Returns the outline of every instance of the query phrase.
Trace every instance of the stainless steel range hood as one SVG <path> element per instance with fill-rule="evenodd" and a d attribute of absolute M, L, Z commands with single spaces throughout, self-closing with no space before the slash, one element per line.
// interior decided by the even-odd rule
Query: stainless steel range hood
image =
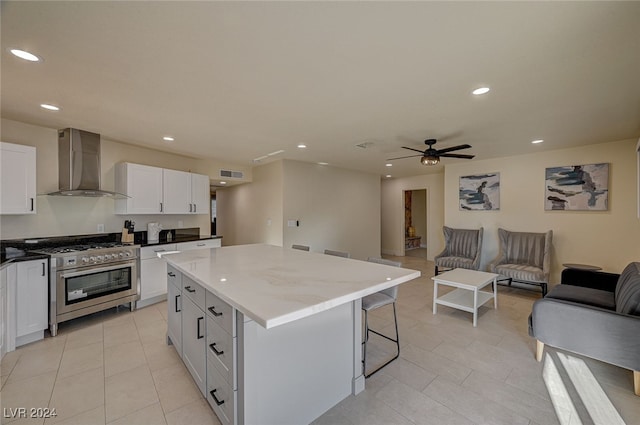
<path fill-rule="evenodd" d="M 114 192 L 101 190 L 100 181 L 101 177 L 100 148 L 100 135 L 86 131 L 70 128 L 58 131 L 59 187 L 59 191 L 47 194 L 57 196 L 103 197 L 124 198 L 128 196 Z"/>

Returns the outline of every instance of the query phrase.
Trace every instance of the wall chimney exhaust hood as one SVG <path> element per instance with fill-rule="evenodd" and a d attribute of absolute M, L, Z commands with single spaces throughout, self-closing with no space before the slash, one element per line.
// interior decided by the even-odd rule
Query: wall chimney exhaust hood
<path fill-rule="evenodd" d="M 100 135 L 86 131 L 70 128 L 58 131 L 59 191 L 47 195 L 58 196 L 100 197 L 127 198 L 127 195 L 100 189 L 101 170 L 100 153 Z"/>

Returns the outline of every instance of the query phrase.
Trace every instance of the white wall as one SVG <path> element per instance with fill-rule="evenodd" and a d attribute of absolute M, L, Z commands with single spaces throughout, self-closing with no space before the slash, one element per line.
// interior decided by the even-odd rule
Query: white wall
<path fill-rule="evenodd" d="M 640 222 L 636 213 L 637 197 L 635 140 L 616 142 L 488 160 L 477 160 L 447 165 L 445 169 L 445 224 L 452 227 L 476 228 L 484 226 L 482 261 L 483 268 L 498 255 L 497 228 L 503 228 L 514 231 L 542 232 L 553 229 L 552 271 L 551 282 L 558 283 L 563 262 L 582 263 L 598 265 L 611 272 L 620 272 L 630 261 L 640 261 Z M 544 211 L 545 171 L 546 167 L 596 163 L 610 163 L 609 188 L 609 210 L 601 212 L 587 211 Z M 500 171 L 500 211 L 460 211 L 458 203 L 459 176 Z"/>
<path fill-rule="evenodd" d="M 223 236 L 223 245 L 231 245 L 257 243 L 267 243 L 280 246 L 283 244 L 282 224 L 283 210 L 283 180 L 282 162 L 278 161 L 253 168 L 253 182 L 231 187 L 216 190 L 217 218 L 217 233 Z"/>
<path fill-rule="evenodd" d="M 114 200 L 107 198 L 56 197 L 43 195 L 58 190 L 58 141 L 57 130 L 10 120 L 1 119 L 1 135 L 2 141 L 36 147 L 37 175 L 37 214 L 33 215 L 0 216 L 0 230 L 2 239 L 89 234 L 97 233 L 97 224 L 104 224 L 105 232 L 120 232 L 125 219 L 133 219 L 136 223 L 136 230 L 146 230 L 148 222 L 160 222 L 164 228 L 178 228 L 181 220 L 183 227 L 199 227 L 202 235 L 208 234 L 210 229 L 209 215 L 144 215 L 122 216 L 114 214 Z M 103 138 L 101 145 L 101 189 L 114 190 L 115 185 L 114 166 L 117 162 L 124 161 L 205 174 L 205 169 L 217 169 L 216 165 L 208 161 L 168 153 L 108 140 Z"/>
<path fill-rule="evenodd" d="M 349 252 L 352 258 L 365 259 L 370 256 L 380 256 L 380 177 L 376 175 L 328 166 L 287 160 L 284 164 L 284 246 L 295 244 L 309 245 L 312 251 L 322 252 L 325 248 Z M 300 227 L 286 227 L 287 220 L 299 220 Z"/>
<path fill-rule="evenodd" d="M 404 191 L 426 189 L 426 215 L 427 219 L 426 234 L 426 239 L 421 242 L 427 246 L 427 258 L 431 259 L 442 250 L 443 242 L 442 227 L 444 223 L 444 197 L 443 193 L 444 183 L 444 173 L 436 173 L 405 178 L 383 179 L 381 196 L 382 204 L 381 210 L 382 228 L 382 252 L 391 255 L 404 255 Z"/>
<path fill-rule="evenodd" d="M 376 175 L 295 161 L 283 160 L 253 168 L 253 183 L 222 189 L 216 192 L 218 208 L 218 224 L 224 237 L 223 241 L 225 245 L 248 243 L 267 243 L 289 247 L 293 244 L 309 245 L 312 251 L 322 252 L 326 248 L 351 252 L 352 258 L 365 259 L 369 256 L 380 256 L 380 178 Z M 287 220 L 299 220 L 299 227 L 287 227 Z"/>

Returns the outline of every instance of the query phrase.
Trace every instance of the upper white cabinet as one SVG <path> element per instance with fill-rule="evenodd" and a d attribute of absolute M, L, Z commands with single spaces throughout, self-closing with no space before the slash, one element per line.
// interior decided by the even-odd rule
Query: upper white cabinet
<path fill-rule="evenodd" d="M 161 168 L 129 163 L 118 163 L 115 169 L 115 179 L 116 191 L 127 195 L 130 198 L 122 199 L 116 199 L 115 204 L 115 208 L 116 214 L 157 214 L 162 213 L 163 205 L 163 171 Z"/>
<path fill-rule="evenodd" d="M 34 147 L 14 144 L 10 143 L 0 142 L 0 214 L 36 214 L 36 148 Z"/>
<path fill-rule="evenodd" d="M 191 201 L 193 205 L 193 209 L 192 213 L 197 214 L 208 214 L 211 205 L 210 194 L 210 183 L 209 176 L 205 175 L 191 173 Z"/>
<path fill-rule="evenodd" d="M 209 214 L 209 176 L 129 163 L 121 163 L 116 165 L 116 191 L 126 194 L 131 198 L 116 200 L 116 214 Z"/>

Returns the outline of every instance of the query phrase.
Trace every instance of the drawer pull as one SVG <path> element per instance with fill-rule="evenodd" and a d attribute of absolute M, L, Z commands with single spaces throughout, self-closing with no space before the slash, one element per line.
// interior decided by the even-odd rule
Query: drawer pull
<path fill-rule="evenodd" d="M 173 277 L 177 276 L 172 272 L 168 272 L 168 276 Z"/>
<path fill-rule="evenodd" d="M 215 348 L 216 344 L 217 343 L 213 343 L 209 345 L 210 349 L 218 356 L 224 354 L 224 351 L 219 351 Z"/>
<path fill-rule="evenodd" d="M 210 393 L 212 397 L 218 406 L 224 404 L 224 400 L 218 400 L 218 399 L 215 394 L 215 392 L 218 390 L 216 389 L 212 390 L 211 389 Z"/>
<path fill-rule="evenodd" d="M 204 335 L 201 335 L 201 328 L 200 324 L 202 319 L 203 321 L 204 317 L 199 317 L 197 320 L 197 339 L 201 339 L 204 338 Z"/>
<path fill-rule="evenodd" d="M 195 246 L 204 246 L 207 244 L 203 243 L 200 243 Z"/>
<path fill-rule="evenodd" d="M 215 306 L 212 306 L 207 309 L 215 316 L 218 317 L 222 315 L 224 314 L 221 312 L 216 312 L 215 310 Z"/>
<path fill-rule="evenodd" d="M 197 292 L 196 291 L 195 289 L 191 289 L 191 286 L 186 286 L 185 289 L 186 290 L 191 293 Z"/>
<path fill-rule="evenodd" d="M 175 298 L 175 312 L 177 313 L 182 311 L 178 309 L 178 299 L 180 296 L 181 295 L 176 295 Z"/>

